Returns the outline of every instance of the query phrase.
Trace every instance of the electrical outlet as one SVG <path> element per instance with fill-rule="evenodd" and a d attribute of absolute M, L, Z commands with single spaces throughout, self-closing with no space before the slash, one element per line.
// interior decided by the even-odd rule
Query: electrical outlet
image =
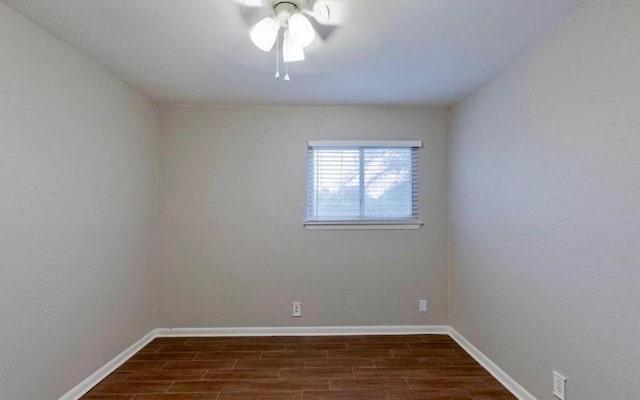
<path fill-rule="evenodd" d="M 301 302 L 293 302 L 292 305 L 292 316 L 295 317 L 300 317 L 302 316 L 301 311 Z"/>
<path fill-rule="evenodd" d="M 419 312 L 426 313 L 427 311 L 427 304 L 428 304 L 426 299 L 423 299 L 419 300 Z"/>
<path fill-rule="evenodd" d="M 565 400 L 566 378 L 561 375 L 557 372 L 553 370 L 553 393 L 557 398 L 561 400 Z"/>

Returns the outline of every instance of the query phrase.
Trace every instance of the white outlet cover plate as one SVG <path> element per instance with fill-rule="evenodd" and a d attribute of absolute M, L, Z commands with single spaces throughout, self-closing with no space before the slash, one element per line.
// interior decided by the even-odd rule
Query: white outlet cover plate
<path fill-rule="evenodd" d="M 295 317 L 301 317 L 301 302 L 293 302 L 292 305 L 292 316 Z"/>
<path fill-rule="evenodd" d="M 419 312 L 427 312 L 427 300 L 426 300 L 422 299 L 424 300 L 419 300 Z"/>
<path fill-rule="evenodd" d="M 565 400 L 566 380 L 566 378 L 558 373 L 559 372 L 554 371 L 553 374 L 553 393 L 557 398 L 561 400 Z"/>

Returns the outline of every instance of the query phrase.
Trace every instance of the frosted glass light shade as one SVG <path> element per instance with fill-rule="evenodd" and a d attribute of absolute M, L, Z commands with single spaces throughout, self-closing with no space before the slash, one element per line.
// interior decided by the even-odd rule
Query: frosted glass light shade
<path fill-rule="evenodd" d="M 305 16 L 300 13 L 295 13 L 289 18 L 288 23 L 289 30 L 291 39 L 299 46 L 304 48 L 310 45 L 313 41 L 315 37 L 315 31 L 309 20 Z"/>
<path fill-rule="evenodd" d="M 305 57 L 303 48 L 293 41 L 291 38 L 289 30 L 286 30 L 284 34 L 283 53 L 283 59 L 285 63 L 289 63 L 294 62 L 301 61 L 305 60 Z"/>
<path fill-rule="evenodd" d="M 266 52 L 270 51 L 275 44 L 280 26 L 273 18 L 267 17 L 258 22 L 253 28 L 250 33 L 250 37 L 253 43 L 260 49 Z"/>

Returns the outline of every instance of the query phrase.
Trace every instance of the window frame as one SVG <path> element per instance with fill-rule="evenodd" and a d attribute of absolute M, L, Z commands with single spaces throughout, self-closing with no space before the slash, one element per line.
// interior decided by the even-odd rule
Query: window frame
<path fill-rule="evenodd" d="M 325 221 L 321 220 L 309 220 L 306 208 L 304 227 L 308 230 L 419 230 L 424 223 L 417 216 L 414 218 L 387 218 L 363 220 L 359 219 L 329 220 Z M 364 148 L 368 147 L 375 148 L 407 148 L 412 149 L 416 148 L 421 149 L 423 145 L 421 140 L 313 140 L 308 142 L 307 147 L 307 155 L 311 148 Z M 310 177 L 308 168 L 310 162 L 307 158 L 307 170 L 306 185 L 307 203 L 309 194 L 308 190 Z M 414 178 L 418 184 L 417 190 L 419 191 L 419 172 L 418 176 Z M 419 195 L 416 201 L 419 205 Z"/>

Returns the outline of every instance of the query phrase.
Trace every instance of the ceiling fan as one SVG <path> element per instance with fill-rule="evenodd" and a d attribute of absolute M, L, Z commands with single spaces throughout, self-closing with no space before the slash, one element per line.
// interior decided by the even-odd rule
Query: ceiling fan
<path fill-rule="evenodd" d="M 251 27 L 250 34 L 251 41 L 262 51 L 269 52 L 276 47 L 276 80 L 280 77 L 279 69 L 280 51 L 287 71 L 283 80 L 289 82 L 288 63 L 306 60 L 304 49 L 314 43 L 317 36 L 325 42 L 340 23 L 341 17 L 344 12 L 340 1 L 306 0 L 236 0 L 241 4 L 243 19 Z M 282 47 L 280 48 L 281 35 L 282 37 Z"/>

